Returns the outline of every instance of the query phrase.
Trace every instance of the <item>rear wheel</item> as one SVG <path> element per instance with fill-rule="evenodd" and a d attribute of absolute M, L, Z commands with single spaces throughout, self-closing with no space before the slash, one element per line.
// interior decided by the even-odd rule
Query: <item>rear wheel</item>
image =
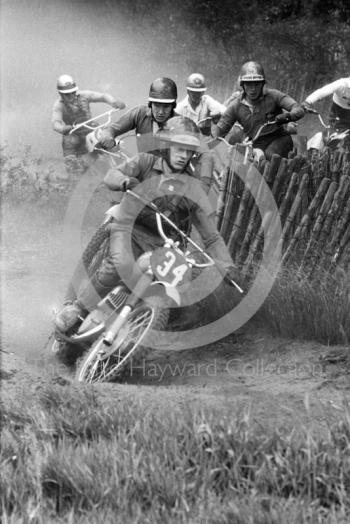
<path fill-rule="evenodd" d="M 141 360 L 145 358 L 148 353 L 156 342 L 156 332 L 164 329 L 168 321 L 169 314 L 169 310 L 161 308 L 161 300 L 157 297 L 153 297 L 150 301 L 137 307 L 131 312 L 127 321 L 116 338 L 112 345 L 113 349 L 113 354 L 107 357 L 105 355 L 106 347 L 103 342 L 104 334 L 99 338 L 92 347 L 89 352 L 82 360 L 77 369 L 76 378 L 77 382 L 93 383 L 110 381 L 119 376 L 121 376 L 132 359 L 134 367 Z"/>

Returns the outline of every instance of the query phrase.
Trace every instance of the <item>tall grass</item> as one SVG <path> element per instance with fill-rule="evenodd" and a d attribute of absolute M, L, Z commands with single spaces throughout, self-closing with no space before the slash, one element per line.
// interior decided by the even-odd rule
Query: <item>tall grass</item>
<path fill-rule="evenodd" d="M 329 427 L 324 437 L 316 436 L 310 427 L 290 432 L 283 428 L 267 431 L 252 420 L 248 407 L 234 417 L 222 411 L 203 411 L 173 403 L 165 407 L 145 405 L 139 400 L 119 401 L 101 395 L 93 388 L 80 389 L 69 386 L 44 388 L 36 397 L 29 396 L 13 402 L 2 410 L 1 495 L 3 522 L 95 522 L 137 522 L 250 523 L 259 524 L 276 523 L 345 522 L 350 513 L 350 410 L 344 405 L 343 420 Z"/>
<path fill-rule="evenodd" d="M 44 161 L 43 158 L 37 156 L 33 153 L 30 145 L 25 145 L 12 152 L 7 144 L 0 145 L 0 163 L 1 175 L 0 196 L 8 198 L 17 199 L 21 201 L 30 201 L 36 199 L 40 196 L 44 196 L 47 198 L 58 192 L 64 192 L 68 191 L 67 176 L 62 166 L 59 170 L 58 166 Z"/>
<path fill-rule="evenodd" d="M 338 267 L 331 272 L 320 266 L 316 267 L 312 277 L 291 265 L 282 269 L 277 277 L 273 287 L 260 312 L 259 316 L 272 331 L 283 336 L 295 338 L 313 339 L 328 344 L 349 344 L 350 338 L 350 272 Z"/>

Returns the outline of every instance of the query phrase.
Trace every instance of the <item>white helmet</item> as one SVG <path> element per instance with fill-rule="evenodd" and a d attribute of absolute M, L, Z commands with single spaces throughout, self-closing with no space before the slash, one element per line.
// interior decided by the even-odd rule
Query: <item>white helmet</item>
<path fill-rule="evenodd" d="M 67 94 L 75 92 L 79 89 L 75 82 L 73 78 L 69 75 L 64 74 L 59 77 L 57 81 L 57 88 L 60 93 Z"/>

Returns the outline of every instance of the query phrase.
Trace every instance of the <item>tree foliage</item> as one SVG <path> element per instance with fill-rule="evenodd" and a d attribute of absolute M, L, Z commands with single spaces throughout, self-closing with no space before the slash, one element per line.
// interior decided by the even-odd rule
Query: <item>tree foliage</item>
<path fill-rule="evenodd" d="M 124 17 L 138 20 L 138 28 L 150 47 L 150 54 L 157 58 L 160 49 L 172 63 L 181 61 L 185 69 L 202 71 L 218 85 L 218 79 L 223 90 L 228 84 L 232 87 L 238 75 L 241 64 L 246 60 L 253 59 L 262 62 L 271 85 L 292 90 L 291 94 L 302 96 L 303 92 L 339 77 L 349 74 L 350 54 L 350 2 L 346 0 L 284 0 L 252 0 L 248 3 L 229 0 L 105 0 L 111 11 L 118 10 Z M 152 29 L 152 40 L 148 38 Z"/>

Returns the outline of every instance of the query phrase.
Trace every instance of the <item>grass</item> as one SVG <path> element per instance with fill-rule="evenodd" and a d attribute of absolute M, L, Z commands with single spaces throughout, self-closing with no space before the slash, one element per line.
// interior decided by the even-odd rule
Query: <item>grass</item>
<path fill-rule="evenodd" d="M 282 269 L 277 277 L 273 287 L 259 314 L 273 334 L 278 334 L 286 337 L 316 340 L 326 344 L 349 344 L 350 338 L 350 273 L 337 266 L 331 273 L 318 266 L 312 279 L 292 266 Z"/>
<path fill-rule="evenodd" d="M 283 427 L 267 431 L 251 418 L 248 406 L 233 418 L 227 413 L 194 409 L 174 404 L 166 408 L 145 406 L 141 400 L 119 401 L 101 397 L 93 387 L 85 388 L 50 386 L 11 403 L 2 409 L 1 496 L 3 522 L 46 522 L 135 522 L 164 523 L 168 522 L 260 524 L 275 523 L 345 522 L 350 514 L 350 414 L 348 406 L 344 405 L 343 418 L 322 437 L 315 435 L 310 426 L 290 433 Z"/>
<path fill-rule="evenodd" d="M 131 397 L 127 402 L 101 395 L 99 387 L 50 386 L 14 400 L 2 408 L 1 463 L 0 495 L 3 523 L 119 523 L 269 524 L 315 523 L 344 524 L 350 521 L 350 408 L 344 404 L 341 420 L 328 426 L 328 432 L 322 436 L 315 433 L 311 423 L 293 431 L 282 426 L 272 430 L 263 427 L 251 417 L 248 407 L 234 416 L 228 412 L 209 409 L 200 410 L 180 403 L 169 403 L 166 407 L 145 405 L 139 398 Z M 266 326 L 274 332 L 286 336 L 319 340 L 326 343 L 348 343 L 350 336 L 349 274 L 339 268 L 330 276 L 319 268 L 317 279 L 310 279 L 290 267 L 281 271 L 268 298 L 260 312 Z M 5 189 L 5 196 L 21 196 L 36 178 L 22 177 L 25 161 L 16 169 L 16 158 L 12 167 L 7 163 L 6 174 L 12 181 Z M 34 184 L 31 196 L 43 191 Z M 48 187 L 51 202 L 56 191 Z M 59 203 L 66 197 L 59 195 Z"/>

